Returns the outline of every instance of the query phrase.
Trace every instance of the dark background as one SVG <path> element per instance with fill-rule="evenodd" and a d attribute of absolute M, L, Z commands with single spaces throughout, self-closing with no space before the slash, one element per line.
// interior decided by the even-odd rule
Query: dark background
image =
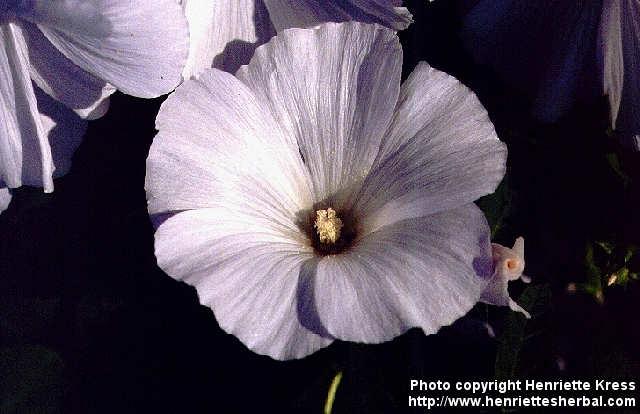
<path fill-rule="evenodd" d="M 527 291 L 521 282 L 512 283 L 511 291 L 534 315 L 530 322 L 506 309 L 478 304 L 469 315 L 427 338 L 416 328 L 386 344 L 366 346 L 339 342 L 300 361 L 279 362 L 250 352 L 236 338 L 221 331 L 211 310 L 198 304 L 195 289 L 171 279 L 156 266 L 153 250 L 153 230 L 147 215 L 144 189 L 145 159 L 154 135 L 154 119 L 162 99 L 142 100 L 115 93 L 107 116 L 92 123 L 75 156 L 70 174 L 56 181 L 56 191 L 48 196 L 34 188 L 17 189 L 11 207 L 0 216 L 0 413 L 292 412 L 319 413 L 323 407 L 329 385 L 336 372 L 344 372 L 334 406 L 334 413 L 389 413 L 406 411 L 410 378 L 599 378 L 640 379 L 639 283 L 605 286 L 611 272 L 623 266 L 632 272 L 640 270 L 636 255 L 624 257 L 628 249 L 639 244 L 640 157 L 617 143 L 608 130 L 608 108 L 604 98 L 578 99 L 556 123 L 540 123 L 531 114 L 531 100 L 526 90 L 508 82 L 489 66 L 476 65 L 460 39 L 460 3 L 443 1 L 432 4 L 416 0 L 408 4 L 416 22 L 400 35 L 405 53 L 405 77 L 421 59 L 459 78 L 479 95 L 509 152 L 508 175 L 496 194 L 479 201 L 494 229 L 495 241 L 509 246 L 518 235 L 525 236 L 527 272 L 534 282 Z M 485 322 L 492 326 L 497 337 L 488 336 Z"/>

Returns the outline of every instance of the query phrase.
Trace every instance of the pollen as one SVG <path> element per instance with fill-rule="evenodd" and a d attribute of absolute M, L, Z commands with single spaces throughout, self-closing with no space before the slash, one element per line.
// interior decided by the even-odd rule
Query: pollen
<path fill-rule="evenodd" d="M 316 219 L 314 225 L 319 237 L 320 243 L 333 244 L 339 239 L 341 230 L 343 226 L 342 220 L 337 215 L 336 211 L 331 208 L 324 210 L 316 210 Z"/>

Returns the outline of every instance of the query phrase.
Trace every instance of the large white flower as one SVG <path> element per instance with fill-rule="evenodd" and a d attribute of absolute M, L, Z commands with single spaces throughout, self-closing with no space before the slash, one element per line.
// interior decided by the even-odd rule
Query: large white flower
<path fill-rule="evenodd" d="M 85 130 L 85 120 L 102 116 L 108 107 L 108 96 L 117 89 L 135 96 L 149 98 L 169 92 L 181 81 L 181 71 L 186 61 L 188 50 L 188 28 L 183 12 L 175 0 L 31 0 L 5 0 L 0 3 L 0 188 L 27 185 L 42 186 L 47 193 L 53 190 L 53 177 L 66 172 L 72 154 Z"/>
<path fill-rule="evenodd" d="M 352 20 L 369 23 L 377 23 L 398 30 L 406 28 L 411 22 L 411 16 L 400 0 L 225 0 L 180 0 L 188 20 L 191 34 L 189 59 L 184 72 L 185 79 L 210 67 L 214 67 L 234 73 L 240 66 L 248 63 L 256 47 L 266 42 L 278 31 L 295 27 L 302 28 L 311 27 L 324 22 L 340 22 Z"/>
<path fill-rule="evenodd" d="M 180 86 L 163 104 L 156 120 L 157 132 L 148 157 L 146 185 L 150 214 L 165 218 L 156 231 L 156 254 L 159 264 L 170 276 L 196 286 L 201 303 L 212 308 L 221 328 L 235 335 L 253 351 L 279 359 L 302 358 L 336 339 L 369 343 L 387 341 L 413 327 L 421 327 L 427 335 L 463 316 L 479 299 L 493 272 L 488 224 L 472 201 L 494 190 L 505 171 L 506 148 L 498 139 L 485 110 L 472 92 L 452 77 L 421 63 L 400 86 L 402 51 L 395 32 L 381 26 L 351 22 L 323 24 L 313 29 L 287 29 L 257 50 L 249 65 L 241 68 L 235 76 L 213 68 Z"/>

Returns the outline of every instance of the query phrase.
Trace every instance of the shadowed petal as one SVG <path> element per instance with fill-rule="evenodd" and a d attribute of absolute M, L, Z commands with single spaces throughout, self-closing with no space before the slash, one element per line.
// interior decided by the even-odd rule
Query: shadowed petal
<path fill-rule="evenodd" d="M 242 65 L 249 63 L 256 47 L 268 41 L 275 33 L 262 0 L 220 0 L 212 1 L 190 0 L 183 0 L 182 4 L 189 24 L 190 35 L 189 56 L 183 75 L 186 80 L 207 68 L 214 67 L 233 73 Z"/>
<path fill-rule="evenodd" d="M 32 79 L 40 88 L 55 99 L 63 103 L 68 107 L 76 111 L 79 115 L 89 119 L 96 119 L 104 115 L 108 106 L 104 101 L 115 91 L 114 87 L 77 66 L 63 55 L 59 50 L 55 48 L 36 26 L 24 21 L 21 25 L 26 35 Z"/>
<path fill-rule="evenodd" d="M 579 81 L 586 63 L 590 62 L 594 51 L 601 6 L 600 0 L 578 2 L 545 0 L 532 1 L 526 0 L 480 0 L 464 18 L 462 36 L 467 46 L 478 61 L 495 69 L 501 76 L 518 89 L 532 96 L 536 116 L 544 122 L 554 122 L 568 110 L 576 97 Z"/>
<path fill-rule="evenodd" d="M 233 208 L 195 210 L 180 213 L 166 220 L 156 231 L 156 255 L 160 267 L 173 277 L 196 287 L 201 303 L 212 309 L 220 326 L 226 331 L 236 336 L 251 350 L 278 359 L 301 358 L 331 343 L 332 339 L 318 335 L 304 327 L 299 319 L 299 308 L 296 297 L 298 290 L 298 278 L 305 261 L 312 257 L 311 249 L 283 233 L 279 225 L 285 223 L 276 223 L 258 214 L 239 212 Z"/>
<path fill-rule="evenodd" d="M 250 64 L 239 69 L 237 76 L 260 98 L 289 136 L 298 143 L 302 157 L 312 177 L 316 200 L 324 199 L 360 180 L 366 176 L 377 153 L 382 135 L 389 124 L 399 91 L 402 51 L 397 37 L 393 31 L 380 26 L 357 23 L 334 24 L 329 22 L 314 29 L 292 29 L 284 31 L 265 45 L 258 48 Z"/>
<path fill-rule="evenodd" d="M 188 49 L 188 31 L 186 19 L 179 4 L 174 0 L 99 0 L 90 2 L 75 0 L 58 1 L 34 0 L 19 12 L 20 16 L 37 24 L 52 44 L 79 67 L 112 84 L 124 93 L 146 98 L 159 96 L 172 90 L 181 80 L 181 72 L 187 59 Z"/>
<path fill-rule="evenodd" d="M 274 215 L 282 211 L 296 212 L 312 204 L 309 190 L 310 184 L 296 144 L 286 137 L 274 119 L 246 86 L 230 74 L 216 69 L 208 69 L 197 78 L 185 82 L 163 103 L 156 120 L 157 134 L 151 147 L 147 163 L 146 188 L 150 214 L 214 206 L 222 200 L 241 198 L 262 199 L 266 215 L 272 210 Z"/>
<path fill-rule="evenodd" d="M 4 181 L 9 188 L 19 187 L 24 184 L 44 187 L 47 192 L 53 191 L 52 173 L 54 169 L 46 129 L 41 119 L 34 90 L 29 74 L 29 59 L 25 40 L 21 28 L 14 23 L 0 25 L 0 181 Z"/>
<path fill-rule="evenodd" d="M 423 218 L 407 220 L 385 227 L 360 239 L 346 254 L 326 256 L 319 262 L 315 279 L 315 296 L 317 312 L 322 323 L 329 333 L 339 339 L 359 342 L 374 343 L 389 340 L 413 327 L 421 327 L 427 335 L 434 333 L 441 327 L 450 324 L 468 312 L 478 300 L 489 280 L 492 270 L 489 228 L 481 211 L 475 205 L 471 204 L 460 208 Z"/>
<path fill-rule="evenodd" d="M 80 144 L 87 128 L 87 121 L 83 120 L 74 112 L 37 88 L 35 88 L 35 92 L 43 126 L 46 132 L 50 145 L 55 168 L 53 176 L 55 178 L 65 175 L 70 169 L 73 154 Z"/>
<path fill-rule="evenodd" d="M 424 62 L 419 64 L 407 80 L 403 83 L 398 105 L 391 125 L 385 136 L 373 170 L 367 178 L 355 202 L 356 215 L 363 217 L 363 228 L 366 233 L 379 227 L 408 218 L 420 217 L 467 204 L 486 194 L 493 192 L 504 175 L 507 155 L 506 146 L 499 140 L 484 108 L 472 92 L 453 77 L 432 68 Z"/>
<path fill-rule="evenodd" d="M 406 8 L 400 6 L 403 2 L 395 0 L 349 0 L 345 1 L 309 0 L 264 0 L 272 20 L 278 31 L 289 28 L 296 27 L 302 28 L 311 27 L 324 22 L 343 22 L 352 20 L 367 23 L 377 23 L 395 30 L 401 30 L 407 28 L 412 21 L 412 17 Z"/>

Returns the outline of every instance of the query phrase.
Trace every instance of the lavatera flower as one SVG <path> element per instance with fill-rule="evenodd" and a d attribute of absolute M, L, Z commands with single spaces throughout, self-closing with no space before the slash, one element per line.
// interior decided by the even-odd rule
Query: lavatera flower
<path fill-rule="evenodd" d="M 181 71 L 186 61 L 188 50 L 188 31 L 186 18 L 175 0 L 35 0 L 2 0 L 0 4 L 0 191 L 2 200 L 8 199 L 7 189 L 23 185 L 42 186 L 47 193 L 53 191 L 53 178 L 68 171 L 71 156 L 86 128 L 85 119 L 94 119 L 103 115 L 108 108 L 108 96 L 118 89 L 133 96 L 149 98 L 170 92 L 181 80 Z"/>
<path fill-rule="evenodd" d="M 183 74 L 186 79 L 212 66 L 233 73 L 242 65 L 247 64 L 258 46 L 265 43 L 276 33 L 288 28 L 309 28 L 321 23 L 330 22 L 358 21 L 368 23 L 376 23 L 398 30 L 406 28 L 412 21 L 411 14 L 403 7 L 401 0 L 180 0 L 189 23 L 190 35 L 190 45 L 189 58 Z"/>
<path fill-rule="evenodd" d="M 473 200 L 494 190 L 505 173 L 506 146 L 497 139 L 493 125 L 475 95 L 455 79 L 421 62 L 401 86 L 402 50 L 395 32 L 382 26 L 350 22 L 324 24 L 312 29 L 288 29 L 257 49 L 252 61 L 233 75 L 214 68 L 183 84 L 163 103 L 156 120 L 158 132 L 148 155 L 146 185 L 149 212 L 156 220 L 155 251 L 159 266 L 169 275 L 196 287 L 201 303 L 212 309 L 221 327 L 241 340 L 250 350 L 279 359 L 302 358 L 337 339 L 365 343 L 385 342 L 416 326 L 429 335 L 467 313 L 479 299 L 494 274 L 488 224 Z"/>

